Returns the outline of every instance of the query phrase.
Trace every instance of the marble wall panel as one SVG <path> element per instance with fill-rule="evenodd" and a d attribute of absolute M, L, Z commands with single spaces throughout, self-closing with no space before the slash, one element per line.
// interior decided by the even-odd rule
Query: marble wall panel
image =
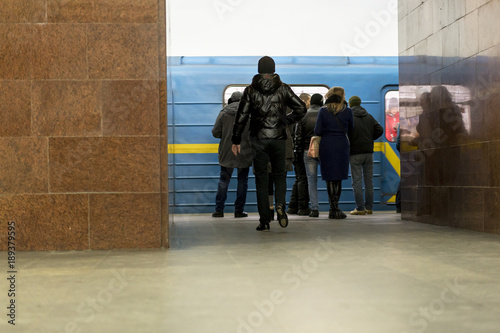
<path fill-rule="evenodd" d="M 36 81 L 33 85 L 33 92 L 32 96 L 33 104 L 33 134 L 39 136 L 98 136 L 102 134 L 101 127 L 101 119 L 102 83 L 98 81 Z"/>
<path fill-rule="evenodd" d="M 0 35 L 2 39 L 2 43 L 0 43 L 0 80 L 27 80 L 31 78 L 32 74 L 32 67 L 33 47 L 32 43 L 35 30 L 31 25 L 23 24 L 0 24 Z"/>
<path fill-rule="evenodd" d="M 48 22 L 53 22 L 60 23 L 64 22 L 81 23 L 158 23 L 158 7 L 157 0 L 143 0 L 139 1 L 135 0 L 47 0 L 47 10 Z"/>
<path fill-rule="evenodd" d="M 159 69 L 158 64 L 159 60 L 158 53 L 159 49 L 158 40 L 158 26 L 154 24 L 93 24 L 88 27 L 89 33 L 88 52 L 89 74 L 91 79 L 158 79 L 158 75 Z"/>
<path fill-rule="evenodd" d="M 486 188 L 484 191 L 484 204 L 485 208 L 484 225 L 484 231 L 497 234 L 500 234 L 500 223 L 497 222 L 500 221 L 500 188 L 496 187 L 497 188 Z"/>
<path fill-rule="evenodd" d="M 50 187 L 52 192 L 160 192 L 160 145 L 158 137 L 111 137 L 109 138 L 50 138 Z"/>
<path fill-rule="evenodd" d="M 144 81 L 140 80 L 126 81 L 121 81 L 114 80 L 103 82 L 103 95 L 104 97 L 102 115 L 103 113 L 103 135 L 108 136 L 133 135 L 158 135 L 160 131 L 160 125 L 159 94 L 158 81 Z"/>
<path fill-rule="evenodd" d="M 29 81 L 0 81 L 0 137 L 16 137 L 29 136 L 31 131 L 31 89 Z"/>
<path fill-rule="evenodd" d="M 16 250 L 84 250 L 89 249 L 88 224 L 88 195 L 65 195 L 30 195 L 0 196 L 0 220 L 5 221 L 14 221 L 16 225 Z M 7 241 L 6 234 L 2 232 L 0 236 L 0 250 L 5 250 Z"/>
<path fill-rule="evenodd" d="M 48 189 L 48 140 L 45 138 L 20 137 L 22 138 L 0 138 L 0 194 L 27 193 L 47 193 Z"/>
<path fill-rule="evenodd" d="M 0 17 L 0 23 L 41 23 L 45 22 L 45 0 L 2 0 L 1 4 Z"/>
<path fill-rule="evenodd" d="M 500 230 L 500 220 L 498 216 L 500 177 L 500 130 L 500 117 L 497 112 L 500 99 L 499 59 L 500 55 L 500 21 L 497 17 L 500 10 L 500 1 L 482 0 L 455 1 L 451 0 L 423 0 L 417 5 L 418 11 L 411 12 L 414 2 L 399 1 L 407 10 L 401 10 L 400 25 L 400 92 L 411 91 L 422 85 L 430 85 L 431 95 L 428 112 L 419 118 L 419 152 L 402 152 L 402 176 L 403 218 L 422 222 L 496 233 Z M 420 32 L 417 38 L 407 22 L 419 22 Z M 423 30 L 422 22 L 432 22 L 433 27 L 431 35 L 426 38 L 427 30 Z M 417 159 L 409 157 L 413 155 L 422 157 L 423 162 L 417 167 Z M 451 95 L 451 102 L 444 91 L 443 85 Z M 430 5 L 432 9 L 432 15 L 426 10 Z M 424 144 L 425 139 L 430 139 L 431 144 Z M 413 49 L 408 49 L 407 45 L 414 45 Z M 401 108 L 404 115 L 405 106 Z"/>
<path fill-rule="evenodd" d="M 47 19 L 49 23 L 89 23 L 93 22 L 93 18 L 94 0 L 47 0 Z"/>
<path fill-rule="evenodd" d="M 50 24 L 44 25 L 36 25 L 32 48 L 34 49 L 33 64 L 33 77 L 36 79 L 87 79 L 87 34 L 85 25 Z"/>
<path fill-rule="evenodd" d="M 157 248 L 161 247 L 161 226 L 160 215 L 161 199 L 160 194 L 139 194 L 94 194 L 90 195 L 90 246 L 92 249 L 139 248 Z"/>

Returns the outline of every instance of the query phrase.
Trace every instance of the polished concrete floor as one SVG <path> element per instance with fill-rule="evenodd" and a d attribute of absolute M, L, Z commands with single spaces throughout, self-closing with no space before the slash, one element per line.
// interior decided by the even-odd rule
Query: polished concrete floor
<path fill-rule="evenodd" d="M 493 235 L 402 221 L 397 213 L 376 213 L 371 216 L 350 216 L 345 220 L 328 220 L 324 213 L 319 219 L 291 216 L 289 228 L 282 229 L 274 221 L 269 232 L 256 232 L 257 218 L 255 214 L 243 219 L 225 218 L 216 220 L 208 215 L 174 215 L 173 244 L 169 250 L 132 251 L 26 252 L 17 254 L 18 273 L 16 283 L 16 326 L 7 324 L 8 280 L 2 277 L 0 284 L 1 315 L 0 332 L 161 333 L 249 333 L 396 332 L 500 332 L 500 237 Z"/>

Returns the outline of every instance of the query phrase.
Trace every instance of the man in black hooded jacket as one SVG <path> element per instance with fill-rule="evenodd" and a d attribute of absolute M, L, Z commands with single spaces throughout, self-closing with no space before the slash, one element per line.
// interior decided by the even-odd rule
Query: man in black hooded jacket
<path fill-rule="evenodd" d="M 288 218 L 285 211 L 286 181 L 286 153 L 287 125 L 297 122 L 304 116 L 307 110 L 305 104 L 293 91 L 290 86 L 282 82 L 278 74 L 275 74 L 275 64 L 273 59 L 267 56 L 260 59 L 258 65 L 258 74 L 254 76 L 251 84 L 245 89 L 236 115 L 232 138 L 232 150 L 235 155 L 239 154 L 242 135 L 246 124 L 250 120 L 250 138 L 252 146 L 253 163 L 256 184 L 258 209 L 260 217 L 258 231 L 269 231 L 270 217 L 268 191 L 268 163 L 271 163 L 275 186 L 275 192 L 276 210 L 280 226 L 284 228 L 288 225 Z M 287 106 L 293 111 L 287 114 Z"/>
<path fill-rule="evenodd" d="M 373 210 L 373 160 L 374 140 L 378 139 L 384 132 L 382 127 L 361 105 L 361 99 L 357 96 L 352 96 L 349 100 L 349 105 L 353 112 L 354 128 L 349 132 L 350 150 L 350 161 L 352 180 L 352 184 L 357 208 L 350 212 L 351 215 L 359 215 L 372 214 Z M 365 195 L 363 201 L 363 192 L 362 183 L 363 179 L 365 187 Z"/>

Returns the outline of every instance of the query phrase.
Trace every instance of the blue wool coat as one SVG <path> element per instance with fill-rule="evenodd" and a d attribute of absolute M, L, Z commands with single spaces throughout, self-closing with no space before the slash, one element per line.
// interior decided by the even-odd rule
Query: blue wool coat
<path fill-rule="evenodd" d="M 319 111 L 314 131 L 316 136 L 321 136 L 319 148 L 319 153 L 322 179 L 325 181 L 342 180 L 348 178 L 350 152 L 349 143 L 347 138 L 335 117 L 337 117 L 347 132 L 354 128 L 353 115 L 351 109 L 347 107 L 335 115 L 324 106 Z"/>

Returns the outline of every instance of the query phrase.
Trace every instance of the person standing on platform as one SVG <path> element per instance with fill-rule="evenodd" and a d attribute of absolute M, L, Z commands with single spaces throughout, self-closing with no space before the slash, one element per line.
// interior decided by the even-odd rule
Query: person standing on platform
<path fill-rule="evenodd" d="M 303 156 L 308 186 L 308 191 L 311 204 L 311 211 L 308 217 L 319 217 L 319 208 L 317 184 L 318 166 L 320 162 L 319 158 L 309 157 L 308 152 L 311 138 L 314 136 L 314 129 L 319 110 L 323 105 L 323 96 L 320 94 L 313 94 L 311 98 L 310 108 L 308 110 L 305 116 L 297 125 L 295 135 L 295 151 Z"/>
<path fill-rule="evenodd" d="M 293 139 L 294 149 L 293 167 L 295 172 L 295 181 L 293 186 L 289 203 L 287 213 L 292 214 L 296 214 L 300 216 L 306 216 L 311 213 L 311 209 L 309 207 L 309 201 L 310 201 L 308 189 L 308 181 L 304 162 L 303 149 L 297 150 L 296 135 L 292 135 Z M 303 93 L 299 96 L 304 102 L 308 110 L 310 106 L 311 96 L 307 93 Z M 298 122 L 293 128 L 293 133 L 295 133 L 299 124 Z"/>
<path fill-rule="evenodd" d="M 242 133 L 241 150 L 241 154 L 235 156 L 232 152 L 232 145 L 231 138 L 233 130 L 234 121 L 239 102 L 243 94 L 240 92 L 233 92 L 228 101 L 228 105 L 220 112 L 212 129 L 212 133 L 215 138 L 221 139 L 218 150 L 218 156 L 220 168 L 220 176 L 217 190 L 215 211 L 211 217 L 224 217 L 224 211 L 229 183 L 234 169 L 237 168 L 238 180 L 237 191 L 235 203 L 234 217 L 237 218 L 247 217 L 248 215 L 244 210 L 247 195 L 249 167 L 251 166 L 252 162 L 251 146 L 249 140 L 248 125 Z"/>
<path fill-rule="evenodd" d="M 319 146 L 319 153 L 322 178 L 326 183 L 330 205 L 329 219 L 342 219 L 347 217 L 339 208 L 339 204 L 342 188 L 342 180 L 348 179 L 349 163 L 349 157 L 350 153 L 348 136 L 347 132 L 353 129 L 353 117 L 351 109 L 347 107 L 345 99 L 345 90 L 341 87 L 333 87 L 327 92 L 325 106 L 320 109 L 314 130 L 316 136 L 321 136 L 321 140 Z"/>
<path fill-rule="evenodd" d="M 373 214 L 373 164 L 374 140 L 378 139 L 384 132 L 383 128 L 361 105 L 361 99 L 357 96 L 352 96 L 349 100 L 349 106 L 352 110 L 354 122 L 354 128 L 349 132 L 350 148 L 350 161 L 352 181 L 352 185 L 354 193 L 356 208 L 349 213 L 353 215 Z M 363 179 L 364 181 L 364 197 L 363 194 Z"/>
<path fill-rule="evenodd" d="M 268 188 L 268 165 L 270 161 L 275 184 L 275 207 L 279 224 L 283 228 L 288 225 L 288 218 L 286 212 L 286 152 L 287 126 L 300 120 L 306 114 L 306 108 L 304 103 L 293 91 L 290 86 L 282 82 L 279 75 L 275 73 L 275 63 L 272 58 L 265 56 L 258 61 L 258 74 L 254 76 L 250 85 L 245 89 L 236 115 L 232 138 L 232 150 L 235 155 L 240 154 L 242 137 L 246 125 L 250 121 L 250 138 L 251 142 L 257 194 L 257 200 L 260 222 L 256 229 L 260 231 L 268 231 L 270 227 L 270 218 Z M 287 107 L 293 110 L 287 115 Z"/>

